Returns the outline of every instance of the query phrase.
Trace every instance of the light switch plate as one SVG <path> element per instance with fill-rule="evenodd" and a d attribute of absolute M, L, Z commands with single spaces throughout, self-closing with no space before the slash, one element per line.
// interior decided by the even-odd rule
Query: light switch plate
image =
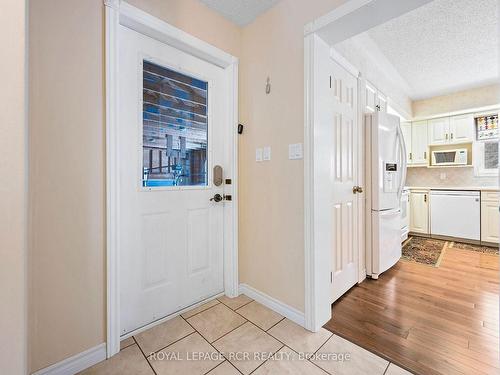
<path fill-rule="evenodd" d="M 296 144 L 289 144 L 289 159 L 292 160 L 296 160 L 301 159 L 303 158 L 303 154 L 302 143 L 298 143 Z"/>
<path fill-rule="evenodd" d="M 266 161 L 270 161 L 271 159 L 271 147 L 269 146 L 267 146 L 263 148 L 263 160 Z"/>
<path fill-rule="evenodd" d="M 260 162 L 263 161 L 263 152 L 262 148 L 257 148 L 256 151 L 256 162 Z"/>

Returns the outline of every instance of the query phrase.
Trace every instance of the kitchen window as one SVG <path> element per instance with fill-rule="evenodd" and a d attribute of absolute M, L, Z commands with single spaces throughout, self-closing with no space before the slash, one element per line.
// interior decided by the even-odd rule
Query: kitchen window
<path fill-rule="evenodd" d="M 491 114 L 493 115 L 476 116 L 475 118 L 476 140 L 474 144 L 474 154 L 475 176 L 498 176 L 499 156 L 498 120 L 498 114 Z"/>

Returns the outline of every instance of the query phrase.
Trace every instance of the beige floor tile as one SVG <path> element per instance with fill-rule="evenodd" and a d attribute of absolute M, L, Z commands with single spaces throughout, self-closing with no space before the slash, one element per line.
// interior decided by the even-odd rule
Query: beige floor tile
<path fill-rule="evenodd" d="M 382 358 L 334 334 L 317 353 L 313 361 L 319 366 L 328 372 L 338 375 L 363 375 L 367 374 L 376 375 L 382 375 L 387 368 L 389 362 Z M 319 358 L 319 356 L 330 356 L 335 354 L 350 355 L 350 359 L 342 361 L 329 358 Z"/>
<path fill-rule="evenodd" d="M 177 316 L 135 336 L 136 341 L 144 352 L 147 357 L 152 353 L 161 349 L 186 336 L 194 331 L 192 327 L 181 317 Z"/>
<path fill-rule="evenodd" d="M 207 375 L 240 375 L 240 372 L 232 365 L 227 361 L 225 361 L 225 362 L 218 366 L 214 369 L 210 371 Z"/>
<path fill-rule="evenodd" d="M 135 344 L 133 337 L 129 337 L 129 338 L 122 340 L 121 339 L 120 346 L 120 350 L 122 350 L 127 347 L 131 345 Z"/>
<path fill-rule="evenodd" d="M 385 374 L 386 375 L 412 375 L 412 373 L 392 363 L 391 362 Z"/>
<path fill-rule="evenodd" d="M 237 310 L 237 314 L 238 313 L 264 330 L 267 330 L 284 318 L 283 316 L 255 301 L 254 301 Z"/>
<path fill-rule="evenodd" d="M 242 294 L 237 297 L 233 298 L 230 298 L 226 296 L 219 297 L 218 300 L 226 305 L 232 309 L 235 310 L 252 301 L 252 299 L 243 294 Z"/>
<path fill-rule="evenodd" d="M 132 345 L 120 351 L 118 354 L 107 360 L 99 363 L 80 373 L 80 375 L 154 375 L 154 373 L 137 345 Z"/>
<path fill-rule="evenodd" d="M 253 374 L 258 375 L 292 374 L 301 375 L 327 375 L 327 373 L 313 364 L 290 349 L 285 347 L 278 352 L 274 358 L 269 360 L 256 370 Z"/>
<path fill-rule="evenodd" d="M 183 314 L 182 315 L 185 319 L 189 319 L 188 318 L 193 316 L 218 304 L 219 304 L 219 301 L 216 299 L 214 299 L 191 310 L 190 310 Z"/>
<path fill-rule="evenodd" d="M 194 316 L 188 319 L 188 321 L 202 336 L 210 342 L 212 342 L 246 322 L 244 318 L 234 312 L 223 304 L 219 304 Z"/>
<path fill-rule="evenodd" d="M 185 338 L 154 354 L 148 358 L 155 371 L 159 375 L 170 375 L 174 374 L 191 375 L 201 375 L 206 373 L 221 363 L 224 359 L 220 355 L 202 336 L 197 333 L 193 333 Z M 206 356 L 205 358 L 200 358 L 199 354 Z"/>
<path fill-rule="evenodd" d="M 279 323 L 268 331 L 272 335 L 292 349 L 300 353 L 313 353 L 331 337 L 332 333 L 322 328 L 320 331 L 314 333 L 307 330 L 288 319 L 284 319 Z"/>
<path fill-rule="evenodd" d="M 249 374 L 267 359 L 264 357 L 277 351 L 282 347 L 281 343 L 251 323 L 247 322 L 242 326 L 213 343 L 214 347 L 224 354 L 227 359 L 244 374 Z"/>

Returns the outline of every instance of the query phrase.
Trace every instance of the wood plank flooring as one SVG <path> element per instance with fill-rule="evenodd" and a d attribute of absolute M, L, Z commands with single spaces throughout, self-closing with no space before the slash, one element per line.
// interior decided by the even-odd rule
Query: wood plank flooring
<path fill-rule="evenodd" d="M 499 256 L 451 248 L 447 248 L 439 268 L 405 261 L 401 261 L 377 280 L 367 280 L 354 287 L 332 306 L 332 319 L 326 324 L 325 328 L 415 373 L 424 375 L 441 374 L 451 375 L 458 374 L 500 374 L 499 349 Z"/>

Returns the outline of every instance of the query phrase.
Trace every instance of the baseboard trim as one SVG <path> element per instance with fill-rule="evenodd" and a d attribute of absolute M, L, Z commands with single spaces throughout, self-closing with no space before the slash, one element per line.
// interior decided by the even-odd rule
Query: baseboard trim
<path fill-rule="evenodd" d="M 292 321 L 304 327 L 305 325 L 305 317 L 304 313 L 254 288 L 246 284 L 240 284 L 239 289 L 240 293 L 242 293 L 274 311 L 282 315 Z"/>
<path fill-rule="evenodd" d="M 70 357 L 50 366 L 37 371 L 32 375 L 73 375 L 90 367 L 106 359 L 106 344 L 103 343 L 94 347 Z"/>

